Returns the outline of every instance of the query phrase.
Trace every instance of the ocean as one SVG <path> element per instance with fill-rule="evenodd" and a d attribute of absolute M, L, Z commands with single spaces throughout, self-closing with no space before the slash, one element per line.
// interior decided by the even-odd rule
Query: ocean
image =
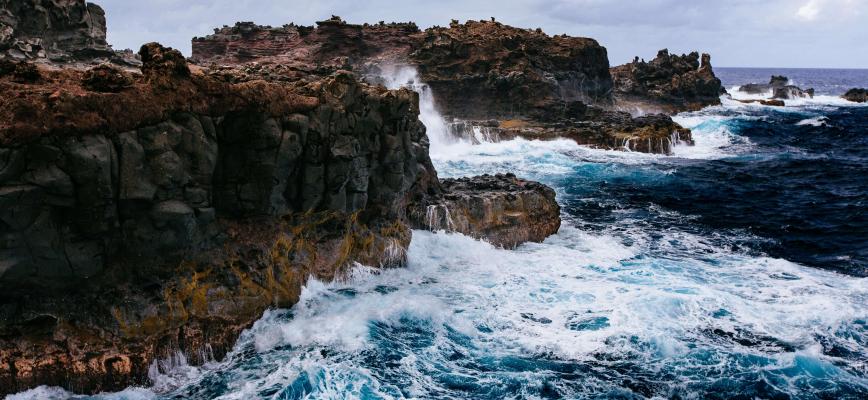
<path fill-rule="evenodd" d="M 291 309 L 268 311 L 239 341 L 226 360 L 199 367 L 188 366 L 181 355 L 151 367 L 155 386 L 99 395 L 97 399 L 253 398 L 274 399 L 525 399 L 594 398 L 617 399 L 671 398 L 684 399 L 868 399 L 868 188 L 868 108 L 836 97 L 850 87 L 868 87 L 868 70 L 721 69 L 716 70 L 728 88 L 751 82 L 766 82 L 773 73 L 787 75 L 796 85 L 818 89 L 815 99 L 787 101 L 786 108 L 747 104 L 724 98 L 722 105 L 675 116 L 676 121 L 693 130 L 696 146 L 678 146 L 672 156 L 591 149 L 565 139 L 544 142 L 521 140 L 473 145 L 447 139 L 427 94 L 423 93 L 423 119 L 432 137 L 432 158 L 442 178 L 504 172 L 544 182 L 556 190 L 563 215 L 561 231 L 544 242 L 507 251 L 456 233 L 414 231 L 407 268 L 380 271 L 359 265 L 349 278 L 336 282 L 308 281 L 299 303 Z M 10 398 L 66 398 L 73 395 L 60 389 L 41 387 Z"/>

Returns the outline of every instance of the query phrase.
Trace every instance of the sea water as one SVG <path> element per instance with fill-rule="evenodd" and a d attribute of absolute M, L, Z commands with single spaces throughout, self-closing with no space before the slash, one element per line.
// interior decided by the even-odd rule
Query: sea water
<path fill-rule="evenodd" d="M 153 369 L 154 386 L 95 396 L 102 399 L 203 398 L 242 399 L 397 399 L 714 398 L 773 399 L 868 398 L 868 282 L 865 276 L 868 256 L 868 108 L 835 98 L 842 91 L 836 86 L 812 100 L 787 101 L 787 107 L 748 105 L 724 98 L 722 105 L 676 116 L 676 121 L 693 130 L 696 146 L 677 146 L 672 156 L 589 149 L 568 140 L 538 141 L 517 140 L 473 145 L 445 138 L 433 102 L 420 107 L 432 141 L 432 158 L 441 178 L 504 172 L 543 182 L 555 188 L 564 219 L 560 232 L 542 243 L 506 250 L 457 234 L 414 231 L 406 268 L 381 271 L 358 265 L 349 278 L 336 282 L 308 281 L 298 304 L 289 310 L 270 310 L 243 335 L 226 360 L 197 367 L 175 364 Z M 43 386 L 11 398 L 68 398 L 71 393 Z M 421 85 L 412 72 L 401 70 L 389 85 Z M 814 70 L 814 81 L 833 81 L 841 75 Z M 734 81 L 723 71 L 724 82 L 730 87 L 750 81 Z M 763 71 L 764 79 L 776 71 Z"/>

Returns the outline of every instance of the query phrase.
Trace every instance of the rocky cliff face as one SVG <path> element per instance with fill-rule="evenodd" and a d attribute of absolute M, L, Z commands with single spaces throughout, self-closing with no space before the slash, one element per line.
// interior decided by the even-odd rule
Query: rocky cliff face
<path fill-rule="evenodd" d="M 145 383 L 151 362 L 182 350 L 195 362 L 227 352 L 239 332 L 259 317 L 267 307 L 293 305 L 307 276 L 333 280 L 355 261 L 374 266 L 401 265 L 410 236 L 406 210 L 420 198 L 440 193 L 440 186 L 430 161 L 424 126 L 418 121 L 418 95 L 408 90 L 391 91 L 361 83 L 347 73 L 292 82 L 251 81 L 233 85 L 198 69 L 191 71 L 179 53 L 154 44 L 142 48 L 142 75 L 124 76 L 130 86 L 99 92 L 101 79 L 112 81 L 124 72 L 95 73 L 68 69 L 41 71 L 35 83 L 18 83 L 10 75 L 0 79 L 4 92 L 18 94 L 0 99 L 0 333 L 0 391 L 8 393 L 41 384 L 61 385 L 81 392 L 119 389 L 132 383 Z"/>
<path fill-rule="evenodd" d="M 335 17 L 314 27 L 285 26 L 279 29 L 243 23 L 217 30 L 214 35 L 193 40 L 194 58 L 200 62 L 235 63 L 257 61 L 258 65 L 247 68 L 281 69 L 285 71 L 351 69 L 359 76 L 375 83 L 384 71 L 396 65 L 409 65 L 415 67 L 422 81 L 432 90 L 439 110 L 448 118 L 457 121 L 453 126 L 497 127 L 496 132 L 504 137 L 523 136 L 537 138 L 570 137 L 581 143 L 607 148 L 668 153 L 671 149 L 673 134 L 678 134 L 689 144 L 689 132 L 671 121 L 666 124 L 659 123 L 665 116 L 658 117 L 653 125 L 644 119 L 631 120 L 629 115 L 606 111 L 613 106 L 613 82 L 605 49 L 592 39 L 565 36 L 549 36 L 540 31 L 512 27 L 493 21 L 468 21 L 463 24 L 453 21 L 449 27 L 433 27 L 420 32 L 414 24 L 351 25 Z M 719 86 L 707 62 L 700 68 L 698 58 L 693 71 L 687 71 L 692 65 L 688 56 L 652 64 L 668 68 L 664 73 L 686 82 L 669 92 L 682 96 L 681 102 L 695 101 L 713 86 L 713 99 L 718 102 Z M 646 90 L 636 93 L 637 98 L 656 101 L 656 92 Z M 640 74 L 642 83 L 651 85 L 647 77 L 654 74 Z M 670 126 L 672 130 L 664 132 L 663 126 Z"/>
<path fill-rule="evenodd" d="M 648 63 L 637 58 L 631 63 L 612 68 L 611 72 L 614 82 L 616 99 L 622 108 L 630 109 L 637 108 L 653 111 L 673 112 L 698 109 L 710 105 L 720 104 L 719 96 L 725 92 L 720 80 L 714 75 L 709 55 L 695 52 L 681 56 L 670 54 L 667 49 L 659 51 L 656 57 Z"/>
<path fill-rule="evenodd" d="M 106 24 L 105 13 L 98 5 L 80 0 L 0 0 L 0 56 L 15 59 L 31 59 L 46 58 L 56 61 L 71 61 L 75 59 L 90 59 L 94 57 L 109 57 L 114 55 L 106 41 Z"/>
<path fill-rule="evenodd" d="M 459 25 L 456 20 L 448 28 L 438 27 L 427 29 L 415 45 L 412 60 L 418 67 L 422 80 L 431 87 L 439 100 L 439 107 L 446 115 L 463 119 L 508 118 L 523 116 L 535 119 L 549 119 L 553 110 L 575 102 L 590 104 L 609 104 L 611 100 L 612 86 L 606 49 L 592 39 L 566 36 L 548 36 L 540 30 L 519 29 L 493 21 L 470 21 Z"/>
<path fill-rule="evenodd" d="M 480 219 L 463 223 L 462 232 L 509 246 L 555 233 L 560 221 L 553 193 L 542 185 L 517 180 L 490 190 L 460 184 L 445 191 L 428 157 L 428 137 L 418 117 L 419 98 L 415 92 L 365 84 L 335 64 L 327 68 L 277 64 L 267 68 L 191 67 L 179 52 L 151 43 L 140 49 L 140 74 L 105 64 L 84 70 L 77 66 L 47 67 L 25 62 L 0 61 L 0 89 L 16 95 L 0 97 L 0 394 L 40 385 L 56 385 L 87 393 L 120 389 L 131 384 L 146 384 L 156 362 L 183 353 L 192 364 L 224 356 L 239 333 L 270 307 L 289 307 L 297 301 L 302 286 L 310 276 L 325 280 L 339 278 L 355 263 L 383 267 L 403 265 L 418 211 L 447 198 L 454 211 Z M 478 201 L 492 206 L 475 211 Z M 533 229 L 518 226 L 534 219 Z"/>

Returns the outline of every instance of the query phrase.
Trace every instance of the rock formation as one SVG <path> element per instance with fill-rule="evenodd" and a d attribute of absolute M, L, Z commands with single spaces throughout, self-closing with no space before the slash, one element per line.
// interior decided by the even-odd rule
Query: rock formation
<path fill-rule="evenodd" d="M 854 88 L 847 91 L 842 97 L 847 100 L 853 102 L 861 103 L 868 102 L 868 89 L 862 88 Z"/>
<path fill-rule="evenodd" d="M 785 99 L 808 98 L 813 98 L 814 94 L 814 89 L 808 89 L 804 90 L 794 85 L 789 85 L 789 79 L 784 76 L 772 76 L 770 80 L 769 84 L 750 84 L 744 85 L 738 88 L 739 92 L 756 95 L 760 95 L 771 94 L 771 98 L 781 100 Z"/>
<path fill-rule="evenodd" d="M 433 196 L 410 211 L 410 217 L 414 226 L 419 229 L 440 230 L 463 233 L 470 236 L 487 239 L 490 243 L 510 249 L 524 242 L 541 242 L 547 237 L 557 232 L 560 226 L 560 209 L 555 199 L 555 192 L 550 188 L 541 184 L 516 178 L 514 174 L 484 175 L 470 178 L 444 179 L 442 183 L 444 190 L 442 196 Z"/>
<path fill-rule="evenodd" d="M 375 267 L 401 266 L 420 210 L 443 200 L 464 216 L 461 231 L 508 247 L 556 232 L 560 220 L 552 190 L 513 177 L 481 178 L 478 185 L 441 184 L 428 156 L 428 138 L 419 117 L 419 95 L 407 89 L 393 90 L 361 82 L 354 74 L 337 69 L 278 64 L 270 68 L 194 66 L 175 50 L 151 43 L 140 48 L 141 69 L 130 70 L 104 64 L 81 68 L 97 61 L 49 66 L 23 61 L 0 60 L 0 91 L 15 94 L 0 99 L 0 395 L 40 385 L 57 385 L 82 393 L 121 389 L 131 384 L 147 384 L 149 368 L 181 351 L 194 364 L 225 355 L 239 334 L 270 307 L 289 307 L 297 301 L 302 286 L 310 275 L 327 281 L 338 277 L 356 262 Z M 61 14 L 74 2 L 32 3 Z M 491 206 L 472 210 L 480 202 Z"/>
<path fill-rule="evenodd" d="M 421 31 L 412 23 L 398 24 L 352 25 L 334 17 L 313 27 L 290 25 L 274 28 L 244 23 L 215 30 L 215 34 L 193 40 L 194 59 L 201 63 L 248 64 L 243 68 L 251 70 L 281 70 L 281 74 L 346 69 L 369 81 L 378 82 L 384 69 L 400 65 L 414 66 L 422 80 L 433 92 L 439 110 L 458 125 L 479 126 L 492 119 L 510 125 L 516 121 L 526 129 L 510 131 L 513 136 L 535 131 L 534 137 L 571 137 L 582 143 L 608 148 L 622 148 L 627 139 L 656 143 L 669 140 L 675 131 L 661 133 L 659 125 L 624 132 L 619 128 L 641 126 L 645 120 L 639 119 L 623 125 L 624 116 L 603 111 L 613 106 L 613 85 L 605 48 L 592 39 L 546 35 L 540 30 L 514 28 L 494 21 L 468 21 L 463 24 L 453 21 L 449 27 L 434 27 Z M 669 151 L 671 145 L 637 146 L 638 151 Z M 593 130 L 571 128 L 575 121 L 601 127 Z M 709 65 L 698 77 L 713 76 Z M 687 132 L 670 120 L 669 125 L 682 132 Z M 600 126 L 614 119 L 620 123 L 604 127 Z M 687 143 L 689 139 L 688 133 L 681 133 Z M 640 136 L 653 131 L 654 136 Z"/>
<path fill-rule="evenodd" d="M 75 59 L 91 59 L 95 57 L 112 57 L 114 53 L 106 41 L 106 24 L 105 13 L 98 5 L 80 0 L 0 0 L 0 54 L 5 57 L 16 59 L 28 59 L 47 58 L 54 61 L 71 61 Z"/>
<path fill-rule="evenodd" d="M 710 105 L 720 104 L 720 95 L 726 93 L 720 81 L 714 74 L 708 54 L 700 54 L 696 52 L 680 56 L 669 53 L 667 48 L 659 51 L 656 57 L 651 62 L 640 61 L 638 57 L 631 63 L 615 67 L 611 69 L 615 90 L 615 97 L 622 108 L 630 109 L 635 108 L 668 112 L 694 110 Z"/>

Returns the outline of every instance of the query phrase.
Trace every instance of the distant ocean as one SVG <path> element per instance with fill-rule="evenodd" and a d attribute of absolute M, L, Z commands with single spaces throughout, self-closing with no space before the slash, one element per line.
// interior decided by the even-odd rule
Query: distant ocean
<path fill-rule="evenodd" d="M 851 88 L 858 87 L 868 87 L 868 69 L 817 69 L 795 68 L 728 68 L 714 67 L 715 74 L 721 79 L 724 86 L 728 88 L 749 83 L 767 83 L 771 75 L 782 75 L 789 78 L 791 84 L 807 89 L 814 88 L 817 94 L 839 96 Z"/>

